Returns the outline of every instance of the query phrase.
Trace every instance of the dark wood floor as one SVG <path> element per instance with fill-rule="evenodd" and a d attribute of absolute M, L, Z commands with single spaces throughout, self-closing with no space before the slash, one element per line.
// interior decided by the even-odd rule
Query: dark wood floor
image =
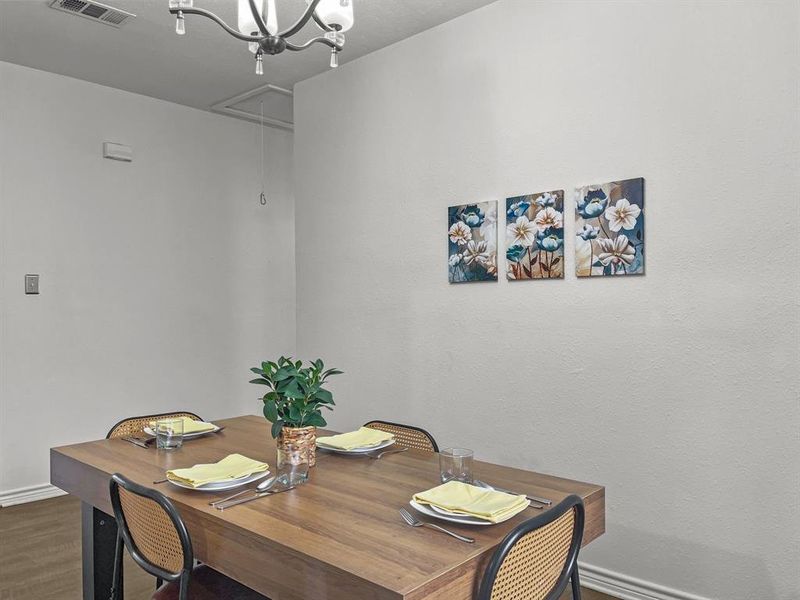
<path fill-rule="evenodd" d="M 48 500 L 0 509 L 0 600 L 78 600 L 81 596 L 81 567 L 80 502 L 73 497 L 66 496 Z M 125 600 L 149 600 L 154 588 L 154 579 L 143 572 L 126 555 L 125 576 Z M 583 589 L 583 600 L 612 600 L 609 596 Z M 561 600 L 566 600 L 570 597 L 568 592 Z"/>

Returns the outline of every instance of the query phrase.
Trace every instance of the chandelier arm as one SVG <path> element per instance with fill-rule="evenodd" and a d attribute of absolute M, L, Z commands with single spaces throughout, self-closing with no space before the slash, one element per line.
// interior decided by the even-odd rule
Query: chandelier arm
<path fill-rule="evenodd" d="M 339 45 L 328 39 L 323 36 L 319 36 L 311 39 L 303 44 L 297 45 L 287 42 L 286 43 L 286 49 L 293 51 L 300 51 L 305 49 L 309 47 L 315 43 L 321 43 L 326 45 L 332 48 L 334 48 L 338 51 L 342 50 L 343 46 Z"/>
<path fill-rule="evenodd" d="M 311 0 L 305 12 L 293 25 L 284 31 L 279 33 L 277 37 L 287 38 L 299 32 L 312 17 L 320 0 Z"/>
<path fill-rule="evenodd" d="M 327 32 L 334 31 L 334 29 L 328 25 L 324 23 L 315 11 L 312 16 L 313 19 L 319 28 Z"/>
<path fill-rule="evenodd" d="M 184 8 L 170 8 L 169 11 L 172 14 L 178 14 L 178 13 L 199 15 L 209 18 L 218 24 L 232 36 L 243 41 L 252 42 L 257 42 L 262 38 L 259 36 L 252 36 L 243 34 L 228 25 L 219 17 L 213 13 L 205 9 L 190 7 Z"/>
<path fill-rule="evenodd" d="M 266 24 L 256 5 L 255 0 L 249 0 L 250 8 L 256 24 L 260 31 L 265 35 L 271 35 L 267 28 Z"/>

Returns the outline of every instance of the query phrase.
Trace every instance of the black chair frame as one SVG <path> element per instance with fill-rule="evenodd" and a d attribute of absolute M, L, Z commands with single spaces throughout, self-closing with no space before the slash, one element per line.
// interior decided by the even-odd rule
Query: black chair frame
<path fill-rule="evenodd" d="M 180 581 L 179 600 L 185 600 L 188 596 L 188 585 L 194 564 L 191 540 L 187 529 L 175 507 L 168 498 L 156 490 L 138 484 L 116 472 L 110 479 L 110 493 L 113 510 L 118 526 L 112 589 L 110 600 L 122 600 L 116 597 L 120 588 L 123 553 L 123 544 L 128 550 L 132 558 L 143 570 L 156 577 L 158 581 Z M 176 573 L 169 572 L 152 563 L 143 556 L 132 537 L 122 509 L 119 491 L 120 486 L 130 492 L 154 501 L 164 510 L 175 527 L 181 544 L 184 563 L 180 572 Z"/>
<path fill-rule="evenodd" d="M 545 600 L 558 600 L 567 587 L 567 583 L 571 582 L 573 600 L 580 600 L 580 585 L 577 561 L 578 554 L 581 546 L 585 521 L 585 509 L 582 499 L 576 495 L 571 495 L 546 512 L 522 523 L 509 533 L 500 544 L 494 554 L 486 570 L 482 579 L 478 596 L 478 600 L 491 600 L 492 590 L 499 571 L 505 559 L 515 545 L 522 537 L 555 521 L 571 510 L 575 510 L 575 520 L 573 534 L 564 568 L 559 577 L 554 587 Z"/>
<path fill-rule="evenodd" d="M 421 433 L 426 436 L 433 446 L 434 452 L 439 453 L 439 448 L 433 436 L 426 430 L 419 427 L 398 423 L 391 422 L 379 419 L 368 420 L 364 425 L 365 427 L 371 423 L 380 423 L 392 426 L 410 429 Z"/>
<path fill-rule="evenodd" d="M 127 421 L 146 418 L 158 419 L 162 417 L 167 417 L 179 413 L 190 415 L 198 420 L 202 420 L 202 418 L 196 414 L 190 411 L 178 410 L 162 413 L 149 415 L 142 415 L 124 418 L 115 423 L 109 430 L 106 435 L 107 440 L 111 434 L 118 426 Z"/>

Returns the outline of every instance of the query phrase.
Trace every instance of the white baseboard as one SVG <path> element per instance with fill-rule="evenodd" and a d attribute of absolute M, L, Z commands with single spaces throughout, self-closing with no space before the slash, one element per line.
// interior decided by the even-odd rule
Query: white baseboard
<path fill-rule="evenodd" d="M 624 600 L 713 600 L 711 599 L 646 581 L 610 570 L 579 562 L 579 571 L 581 586 Z"/>
<path fill-rule="evenodd" d="M 67 494 L 64 491 L 50 484 L 40 484 L 37 485 L 20 488 L 0 493 L 0 508 L 2 508 L 55 497 Z"/>

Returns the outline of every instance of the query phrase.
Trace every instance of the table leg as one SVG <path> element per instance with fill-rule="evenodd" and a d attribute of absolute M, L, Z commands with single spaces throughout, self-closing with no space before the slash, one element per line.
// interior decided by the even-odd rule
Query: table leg
<path fill-rule="evenodd" d="M 81 507 L 82 519 L 82 562 L 83 584 L 83 600 L 109 600 L 113 578 L 113 572 L 117 527 L 114 517 L 109 515 L 87 503 L 82 503 Z M 121 572 L 118 599 L 123 597 L 122 573 Z"/>

